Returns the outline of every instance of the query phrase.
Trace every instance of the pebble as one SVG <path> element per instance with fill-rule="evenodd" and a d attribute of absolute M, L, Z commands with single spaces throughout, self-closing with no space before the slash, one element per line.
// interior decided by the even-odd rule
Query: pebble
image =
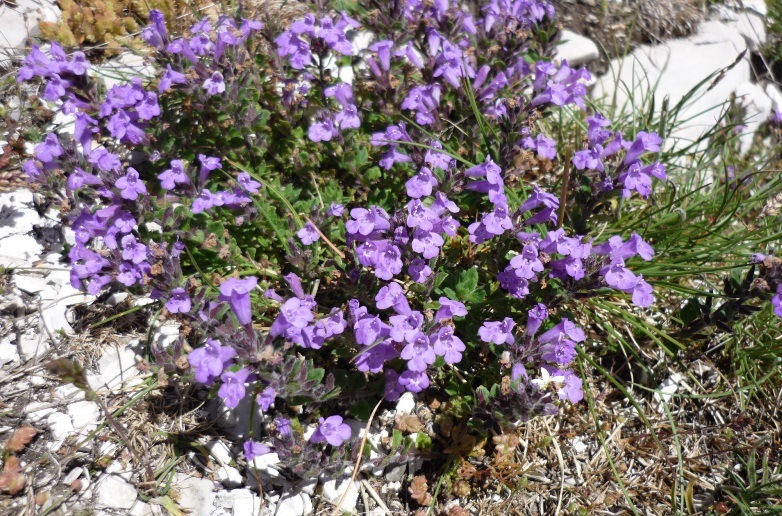
<path fill-rule="evenodd" d="M 311 513 L 313 508 L 310 496 L 305 493 L 299 493 L 295 494 L 289 493 L 285 493 L 277 505 L 275 516 L 303 516 Z"/>
<path fill-rule="evenodd" d="M 230 509 L 234 516 L 247 515 L 254 515 L 258 514 L 261 504 L 259 497 L 248 489 L 235 489 L 227 491 L 222 491 L 217 494 L 214 502 L 214 506 L 219 508 Z"/>
<path fill-rule="evenodd" d="M 28 361 L 41 356 L 49 349 L 50 345 L 47 339 L 44 339 L 42 335 L 33 330 L 29 330 L 17 334 L 17 346 L 19 354 L 24 362 Z"/>
<path fill-rule="evenodd" d="M 598 47 L 595 42 L 588 38 L 575 33 L 566 29 L 561 32 L 560 41 L 556 49 L 555 60 L 559 62 L 566 60 L 570 66 L 582 65 L 599 58 L 600 54 Z"/>
<path fill-rule="evenodd" d="M 66 414 L 59 412 L 52 412 L 47 418 L 47 423 L 55 440 L 62 440 L 75 430 L 74 429 L 71 418 Z"/>
<path fill-rule="evenodd" d="M 328 500 L 334 504 L 338 503 L 347 489 L 348 491 L 347 497 L 345 495 L 344 501 L 341 507 L 341 512 L 355 512 L 357 502 L 359 495 L 358 485 L 349 478 L 330 479 L 323 482 L 323 496 Z"/>
<path fill-rule="evenodd" d="M 12 344 L 9 338 L 4 338 L 0 343 L 0 366 L 10 362 L 14 362 L 19 361 L 20 357 L 17 351 L 17 347 Z"/>
<path fill-rule="evenodd" d="M 410 392 L 406 392 L 401 395 L 396 405 L 396 410 L 398 414 L 411 414 L 415 408 L 415 400 L 413 394 Z"/>
<path fill-rule="evenodd" d="M 137 497 L 137 492 L 135 488 L 125 480 L 119 477 L 112 475 L 106 475 L 98 481 L 96 488 L 96 505 L 118 510 L 122 509 L 126 510 L 131 508 L 135 504 Z"/>
<path fill-rule="evenodd" d="M 273 467 L 281 462 L 277 453 L 268 453 L 254 458 L 252 462 L 252 467 L 256 468 L 261 473 L 271 478 L 276 478 L 280 476 L 280 472 Z M 248 474 L 252 474 L 252 468 L 248 468 Z"/>
<path fill-rule="evenodd" d="M 206 479 L 189 476 L 178 472 L 174 477 L 173 484 L 179 492 L 179 506 L 189 512 L 190 516 L 207 516 L 211 515 L 213 503 L 216 497 L 214 490 L 214 483 Z"/>
<path fill-rule="evenodd" d="M 79 430 L 83 429 L 87 427 L 97 425 L 101 415 L 100 409 L 96 403 L 89 401 L 79 401 L 68 406 L 67 411 L 72 420 L 74 429 Z"/>

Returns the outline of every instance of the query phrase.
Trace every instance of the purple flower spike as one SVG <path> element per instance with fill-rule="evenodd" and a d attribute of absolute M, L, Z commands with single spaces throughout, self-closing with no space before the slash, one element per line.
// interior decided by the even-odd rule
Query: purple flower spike
<path fill-rule="evenodd" d="M 257 442 L 253 440 L 248 440 L 243 444 L 244 453 L 246 460 L 251 461 L 256 457 L 260 456 L 265 455 L 271 452 L 270 447 L 264 444 Z"/>
<path fill-rule="evenodd" d="M 188 361 L 195 370 L 195 379 L 200 383 L 207 385 L 211 385 L 216 377 L 221 375 L 229 361 L 236 356 L 236 351 L 232 348 L 221 346 L 219 342 L 213 339 L 207 339 L 205 346 L 194 350 L 188 355 Z"/>
<path fill-rule="evenodd" d="M 183 288 L 176 288 L 171 291 L 169 300 L 165 305 L 167 310 L 172 313 L 188 313 L 191 309 L 191 299 Z"/>
<path fill-rule="evenodd" d="M 227 407 L 231 408 L 235 408 L 241 400 L 246 395 L 246 389 L 245 384 L 250 373 L 248 369 L 243 368 L 235 372 L 226 371 L 221 375 L 222 385 L 218 391 L 218 395 L 223 398 Z"/>
<path fill-rule="evenodd" d="M 220 286 L 220 290 L 221 294 L 218 299 L 222 301 L 228 301 L 240 324 L 245 325 L 252 323 L 252 316 L 250 298 L 250 293 L 257 285 L 257 277 L 251 276 L 243 279 L 231 278 L 224 281 Z"/>
<path fill-rule="evenodd" d="M 350 439 L 352 431 L 349 425 L 343 422 L 343 417 L 336 415 L 325 418 L 320 418 L 318 427 L 310 438 L 310 442 L 317 443 L 325 441 L 334 446 L 340 446 L 346 441 Z"/>

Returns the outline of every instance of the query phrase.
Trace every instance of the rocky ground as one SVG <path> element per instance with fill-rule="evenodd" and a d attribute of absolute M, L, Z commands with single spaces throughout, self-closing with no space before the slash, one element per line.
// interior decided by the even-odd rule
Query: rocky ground
<path fill-rule="evenodd" d="M 24 91 L 2 99 L 5 133 L 0 135 L 0 264 L 0 441 L 17 462 L 7 460 L 0 476 L 0 485 L 15 488 L 18 496 L 0 496 L 0 514 L 95 514 L 294 515 L 332 512 L 346 491 L 341 510 L 377 515 L 411 513 L 411 482 L 423 459 L 356 477 L 324 478 L 292 485 L 275 467 L 275 453 L 248 463 L 241 457 L 241 437 L 248 427 L 249 406 L 230 410 L 205 400 L 205 394 L 150 372 L 149 341 L 164 347 L 179 330 L 144 307 L 146 300 L 117 295 L 92 298 L 70 287 L 67 265 L 61 259 L 62 246 L 72 237 L 61 226 L 57 212 L 37 203 L 34 192 L 18 186 L 19 156 L 23 153 L 25 124 L 43 123 L 44 115 L 31 121 Z M 698 115 L 673 136 L 682 142 L 695 141 L 700 131 L 713 124 L 722 103 L 736 97 L 745 110 L 747 145 L 752 144 L 752 132 L 775 109 L 782 110 L 782 96 L 775 85 L 754 79 L 748 55 L 735 61 L 743 50 L 755 51 L 764 40 L 762 4 L 707 13 L 691 11 L 676 39 L 668 39 L 663 26 L 647 27 L 645 38 L 633 39 L 633 51 L 621 63 L 588 37 L 598 38 L 604 48 L 609 39 L 587 28 L 596 25 L 616 34 L 619 23 L 588 0 L 563 2 L 565 32 L 559 58 L 590 66 L 602 59 L 608 71 L 594 80 L 593 97 L 615 98 L 620 106 L 632 97 L 620 85 L 638 84 L 634 98 L 651 90 L 660 107 L 666 95 L 673 104 L 708 75 L 736 63 L 707 94 L 699 95 L 689 110 Z M 626 398 L 608 396 L 609 387 L 596 380 L 590 387 L 602 402 L 597 410 L 609 431 L 606 445 L 597 438 L 586 414 L 571 410 L 561 416 L 527 424 L 510 448 L 522 455 L 525 475 L 531 482 L 521 499 L 496 479 L 481 478 L 463 463 L 453 500 L 445 509 L 459 515 L 456 506 L 471 513 L 551 514 L 576 502 L 582 507 L 611 508 L 621 496 L 609 474 L 607 451 L 617 454 L 628 489 L 638 489 L 649 499 L 648 514 L 665 514 L 667 494 L 648 477 L 655 464 L 666 464 L 670 457 L 655 457 L 645 436 L 627 437 L 627 430 L 643 428 Z M 35 37 L 37 20 L 57 20 L 59 9 L 47 0 L 17 0 L 0 4 L 0 46 L 6 47 L 0 65 L 7 66 Z M 368 437 L 380 450 L 393 427 L 411 434 L 426 430 L 426 402 L 405 394 L 394 408 L 379 412 Z M 694 435 L 681 437 L 695 465 L 708 470 L 717 443 L 697 438 L 698 417 L 737 421 L 737 412 L 716 406 L 706 416 L 694 416 L 682 408 L 673 417 Z M 90 392 L 62 382 L 44 365 L 55 357 L 71 359 L 86 366 Z M 703 474 L 694 495 L 695 503 L 707 508 L 724 476 L 716 469 Z M 666 424 L 667 416 L 660 411 L 660 394 L 648 400 L 650 424 Z M 687 387 L 675 373 L 659 387 L 668 394 Z M 137 74 L 142 65 L 126 55 L 113 63 Z M 700 373 L 704 383 L 716 382 L 714 369 L 702 362 Z M 638 44 L 658 37 L 666 40 L 656 45 Z M 147 484 L 150 469 L 156 486 Z"/>

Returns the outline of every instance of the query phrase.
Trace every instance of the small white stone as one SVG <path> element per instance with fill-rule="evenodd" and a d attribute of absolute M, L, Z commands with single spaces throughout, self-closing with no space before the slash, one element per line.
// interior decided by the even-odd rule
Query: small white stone
<path fill-rule="evenodd" d="M 37 402 L 31 402 L 24 409 L 24 411 L 27 416 L 27 420 L 32 423 L 37 423 L 56 411 L 51 405 L 51 403 Z"/>
<path fill-rule="evenodd" d="M 233 461 L 233 454 L 227 444 L 225 444 L 222 440 L 214 439 L 204 443 L 205 448 L 208 450 L 210 454 L 222 464 L 228 464 Z"/>
<path fill-rule="evenodd" d="M 191 477 L 181 473 L 176 473 L 173 484 L 179 492 L 179 506 L 189 512 L 190 516 L 210 516 L 216 495 L 214 492 L 214 483 L 206 479 L 201 478 Z"/>
<path fill-rule="evenodd" d="M 235 489 L 228 491 L 222 491 L 218 493 L 214 505 L 220 507 L 231 510 L 234 516 L 247 515 L 257 515 L 260 508 L 260 498 L 248 489 Z"/>
<path fill-rule="evenodd" d="M 89 375 L 90 384 L 95 389 L 107 389 L 112 390 L 123 385 L 129 387 L 135 386 L 142 381 L 139 377 L 141 373 L 136 367 L 136 353 L 130 344 L 123 344 L 116 346 L 109 346 L 103 350 L 103 354 L 99 361 L 98 366 L 100 371 L 99 375 Z M 137 340 L 133 344 L 139 345 Z"/>
<path fill-rule="evenodd" d="M 17 335 L 17 346 L 19 354 L 24 362 L 43 355 L 49 348 L 49 343 L 39 334 L 32 331 L 27 331 Z"/>
<path fill-rule="evenodd" d="M 20 357 L 17 351 L 17 347 L 12 344 L 9 338 L 4 338 L 0 343 L 0 366 L 10 362 L 14 362 L 19 361 Z"/>
<path fill-rule="evenodd" d="M 42 246 L 32 236 L 25 234 L 16 234 L 0 239 L 0 266 L 7 267 L 16 267 L 29 266 L 37 259 L 43 250 Z"/>
<path fill-rule="evenodd" d="M 46 329 L 48 330 L 48 333 L 54 336 L 61 331 L 69 335 L 73 335 L 74 331 L 68 321 L 66 316 L 67 306 L 50 303 L 43 307 L 40 314 Z"/>
<path fill-rule="evenodd" d="M 359 493 L 357 484 L 349 478 L 331 479 L 323 482 L 323 496 L 328 500 L 335 504 L 339 502 L 346 490 L 348 490 L 347 496 L 345 496 L 343 504 L 340 510 L 343 512 L 355 512 Z"/>
<path fill-rule="evenodd" d="M 410 392 L 406 392 L 401 395 L 396 405 L 396 410 L 398 414 L 411 414 L 415 408 L 415 400 L 413 394 Z"/>
<path fill-rule="evenodd" d="M 234 467 L 226 465 L 223 465 L 218 469 L 217 474 L 218 479 L 224 486 L 230 488 L 242 486 L 244 479 L 239 470 Z"/>
<path fill-rule="evenodd" d="M 276 516 L 303 516 L 311 513 L 312 509 L 312 503 L 309 495 L 302 493 L 294 494 L 286 493 L 277 505 Z"/>
<path fill-rule="evenodd" d="M 52 433 L 54 439 L 58 441 L 65 438 L 74 431 L 72 420 L 68 415 L 60 412 L 53 412 L 47 418 L 47 423 Z"/>
<path fill-rule="evenodd" d="M 96 502 L 98 506 L 114 509 L 129 509 L 135 504 L 137 497 L 137 492 L 135 488 L 125 480 L 115 475 L 106 475 L 98 481 L 96 488 Z"/>
<path fill-rule="evenodd" d="M 91 425 L 96 425 L 100 419 L 101 413 L 100 409 L 96 403 L 89 401 L 79 401 L 68 406 L 67 411 L 71 417 L 73 422 L 73 426 L 77 431 Z"/>
<path fill-rule="evenodd" d="M 586 451 L 588 447 L 587 446 L 580 437 L 576 437 L 572 442 L 573 449 L 574 449 L 576 453 L 582 453 Z"/>
<path fill-rule="evenodd" d="M 155 515 L 153 508 L 153 506 L 141 500 L 137 500 L 128 513 L 129 516 L 151 516 Z"/>
<path fill-rule="evenodd" d="M 169 349 L 180 337 L 180 324 L 174 321 L 167 321 L 160 325 L 156 326 L 152 333 L 152 341 L 158 349 L 165 350 Z"/>
<path fill-rule="evenodd" d="M 736 20 L 729 24 L 736 29 L 745 39 L 750 50 L 757 51 L 766 43 L 767 37 L 765 23 L 761 16 L 753 12 L 741 12 L 737 14 Z"/>
<path fill-rule="evenodd" d="M 73 482 L 80 477 L 83 472 L 83 467 L 77 466 L 72 470 L 63 478 L 61 483 L 65 485 L 69 485 Z"/>
<path fill-rule="evenodd" d="M 14 282 L 19 289 L 29 294 L 36 294 L 44 290 L 51 289 L 46 278 L 40 276 L 36 276 L 16 274 L 14 277 Z"/>
<path fill-rule="evenodd" d="M 572 66 L 584 64 L 599 58 L 600 54 L 599 50 L 596 44 L 590 39 L 566 29 L 561 32 L 560 44 L 557 45 L 555 52 L 555 60 L 560 61 L 567 60 L 569 65 Z"/>
<path fill-rule="evenodd" d="M 280 472 L 273 467 L 281 462 L 277 453 L 268 453 L 263 455 L 255 457 L 252 462 L 252 466 L 261 473 L 265 474 L 271 478 L 276 478 L 280 476 Z"/>

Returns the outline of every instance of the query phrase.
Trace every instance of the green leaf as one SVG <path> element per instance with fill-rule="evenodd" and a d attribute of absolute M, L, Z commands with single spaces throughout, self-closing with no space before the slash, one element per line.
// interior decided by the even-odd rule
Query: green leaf
<path fill-rule="evenodd" d="M 477 268 L 474 267 L 461 273 L 455 287 L 456 293 L 460 301 L 469 301 L 473 293 L 477 287 L 479 277 Z"/>

